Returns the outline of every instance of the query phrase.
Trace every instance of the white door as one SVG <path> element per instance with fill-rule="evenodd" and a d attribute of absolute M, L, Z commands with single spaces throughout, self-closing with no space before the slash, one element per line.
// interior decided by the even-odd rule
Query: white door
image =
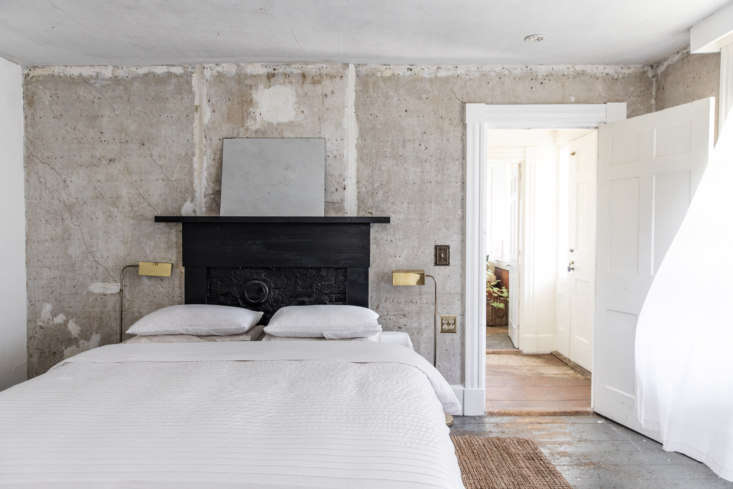
<path fill-rule="evenodd" d="M 510 167 L 510 185 L 509 194 L 510 230 L 511 236 L 510 240 L 511 260 L 511 265 L 509 269 L 508 325 L 508 334 L 514 346 L 517 347 L 518 343 L 519 307 L 519 292 L 520 288 L 518 268 L 520 251 L 520 231 L 521 227 L 520 204 L 520 199 L 519 194 L 521 186 L 521 163 L 513 163 Z"/>
<path fill-rule="evenodd" d="M 596 164 L 598 155 L 597 142 L 597 131 L 586 135 L 569 143 L 568 178 L 568 231 L 567 270 L 569 305 L 568 317 L 569 329 L 569 358 L 588 370 L 592 370 L 592 347 L 595 286 L 596 181 L 597 173 Z"/>
<path fill-rule="evenodd" d="M 713 141 L 714 102 L 710 98 L 599 127 L 596 297 L 593 372 L 593 409 L 599 413 L 641 432 L 635 414 L 635 391 L 634 346 L 636 321 L 654 274 L 679 226 L 707 163 Z"/>
<path fill-rule="evenodd" d="M 488 194 L 487 199 L 488 206 L 487 213 L 486 236 L 488 259 L 495 265 L 508 270 L 509 276 L 508 333 L 515 346 L 518 340 L 518 308 L 519 286 L 518 277 L 519 235 L 520 219 L 519 210 L 520 164 L 516 159 L 525 157 L 523 148 L 520 152 L 514 151 L 503 154 L 503 159 L 489 160 L 486 169 Z"/>

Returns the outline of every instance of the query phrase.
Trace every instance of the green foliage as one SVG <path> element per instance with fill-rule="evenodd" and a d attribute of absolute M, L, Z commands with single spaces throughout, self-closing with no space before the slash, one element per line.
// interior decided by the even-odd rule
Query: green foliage
<path fill-rule="evenodd" d="M 500 309 L 505 309 L 505 304 L 508 298 L 508 290 L 503 285 L 500 280 L 490 280 L 489 275 L 493 275 L 490 271 L 489 265 L 487 262 L 487 285 L 486 283 L 487 296 L 490 306 Z"/>

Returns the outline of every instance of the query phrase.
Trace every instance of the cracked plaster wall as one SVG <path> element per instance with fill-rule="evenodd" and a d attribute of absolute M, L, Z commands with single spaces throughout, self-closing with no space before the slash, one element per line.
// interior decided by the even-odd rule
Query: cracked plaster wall
<path fill-rule="evenodd" d="M 709 97 L 718 97 L 720 81 L 720 54 L 691 54 L 686 50 L 682 50 L 653 68 L 656 76 L 655 93 L 655 111 Z M 716 131 L 717 129 L 717 103 L 716 105 Z"/>
<path fill-rule="evenodd" d="M 131 68 L 105 67 L 50 67 L 26 69 L 24 85 L 25 109 L 29 375 L 36 375 L 77 351 L 117 340 L 119 269 L 138 260 L 180 261 L 180 232 L 177 225 L 152 223 L 154 214 L 218 214 L 222 137 L 325 137 L 327 148 L 326 215 L 392 215 L 392 224 L 373 226 L 370 305 L 381 314 L 384 328 L 408 331 L 421 354 L 431 356 L 432 292 L 429 287 L 394 289 L 388 276 L 392 268 L 421 267 L 436 275 L 440 287 L 439 313 L 459 316 L 459 335 L 440 335 L 440 368 L 451 383 L 462 383 L 463 362 L 464 147 L 463 102 L 510 103 L 597 103 L 627 101 L 629 117 L 652 111 L 652 80 L 644 67 L 512 67 L 450 66 L 428 67 L 323 64 L 291 65 L 246 64 Z M 172 279 L 138 278 L 132 270 L 126 278 L 125 325 L 158 307 L 183 301 L 183 273 L 176 265 Z M 432 267 L 433 244 L 451 244 L 451 267 Z"/>

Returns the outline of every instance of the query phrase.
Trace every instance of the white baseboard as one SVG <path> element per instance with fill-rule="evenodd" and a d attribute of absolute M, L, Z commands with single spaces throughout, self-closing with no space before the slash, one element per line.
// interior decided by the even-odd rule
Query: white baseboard
<path fill-rule="evenodd" d="M 463 414 L 466 416 L 481 416 L 485 414 L 486 396 L 485 388 L 473 389 L 464 388 L 463 393 Z"/>
<path fill-rule="evenodd" d="M 520 334 L 520 352 L 528 354 L 542 354 L 551 353 L 555 348 L 555 334 Z"/>
<path fill-rule="evenodd" d="M 461 409 L 463 409 L 464 401 L 464 386 L 461 384 L 455 384 L 450 386 L 453 390 L 461 406 Z"/>

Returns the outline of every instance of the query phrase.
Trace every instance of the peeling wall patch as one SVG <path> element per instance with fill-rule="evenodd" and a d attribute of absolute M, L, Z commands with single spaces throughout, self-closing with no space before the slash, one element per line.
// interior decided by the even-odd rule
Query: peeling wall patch
<path fill-rule="evenodd" d="M 181 208 L 181 215 L 184 216 L 192 216 L 196 215 L 196 209 L 194 204 L 192 200 L 191 201 L 190 199 L 185 202 Z"/>
<path fill-rule="evenodd" d="M 256 117 L 252 122 L 256 127 L 262 126 L 262 122 L 276 124 L 289 122 L 295 120 L 296 116 L 296 96 L 294 87 L 290 86 L 279 85 L 271 87 L 260 87 L 255 90 L 253 94 L 253 98 L 255 103 Z"/>
<path fill-rule="evenodd" d="M 346 215 L 356 216 L 358 211 L 357 192 L 357 151 L 358 129 L 355 106 L 356 90 L 356 77 L 354 64 L 349 64 L 346 78 L 344 121 L 345 135 L 344 140 L 345 144 L 344 153 L 345 164 L 344 187 L 344 206 Z"/>
<path fill-rule="evenodd" d="M 25 75 L 29 77 L 52 75 L 73 77 L 100 78 L 128 78 L 136 76 L 141 76 L 149 74 L 160 75 L 169 74 L 180 75 L 190 68 L 186 66 L 171 66 L 167 65 L 149 66 L 108 66 L 34 66 L 26 68 Z"/>
<path fill-rule="evenodd" d="M 476 77 L 484 75 L 518 75 L 529 73 L 540 75 L 570 75 L 585 74 L 608 78 L 619 78 L 643 71 L 648 67 L 640 65 L 385 65 L 365 64 L 356 66 L 360 74 L 384 77 L 398 76 L 417 77 Z"/>
<path fill-rule="evenodd" d="M 41 312 L 39 320 L 39 324 L 47 324 L 52 322 L 52 314 L 53 308 L 52 304 L 48 303 L 44 303 L 42 306 Z"/>
<path fill-rule="evenodd" d="M 671 55 L 667 58 L 656 64 L 651 66 L 650 72 L 650 76 L 655 77 L 659 76 L 662 73 L 671 65 L 676 63 L 689 54 L 689 47 L 684 47 Z"/>
<path fill-rule="evenodd" d="M 118 294 L 120 290 L 120 284 L 116 282 L 94 282 L 88 287 L 88 291 L 95 294 L 108 295 Z"/>
<path fill-rule="evenodd" d="M 193 132 L 194 149 L 193 168 L 194 199 L 193 204 L 193 213 L 197 215 L 205 215 L 206 206 L 207 166 L 207 160 L 205 150 L 205 135 L 204 130 L 210 116 L 210 112 L 208 106 L 206 84 L 206 78 L 208 71 L 206 67 L 199 65 L 195 68 L 192 77 L 192 87 L 194 98 L 194 109 Z"/>
<path fill-rule="evenodd" d="M 99 333 L 95 333 L 87 340 L 79 340 L 77 344 L 65 348 L 63 353 L 64 359 L 82 352 L 99 346 L 101 342 L 101 336 Z"/>
<path fill-rule="evenodd" d="M 74 322 L 73 320 L 69 320 L 67 324 L 67 328 L 72 336 L 72 337 L 76 338 L 80 335 L 81 331 L 81 327 Z"/>

